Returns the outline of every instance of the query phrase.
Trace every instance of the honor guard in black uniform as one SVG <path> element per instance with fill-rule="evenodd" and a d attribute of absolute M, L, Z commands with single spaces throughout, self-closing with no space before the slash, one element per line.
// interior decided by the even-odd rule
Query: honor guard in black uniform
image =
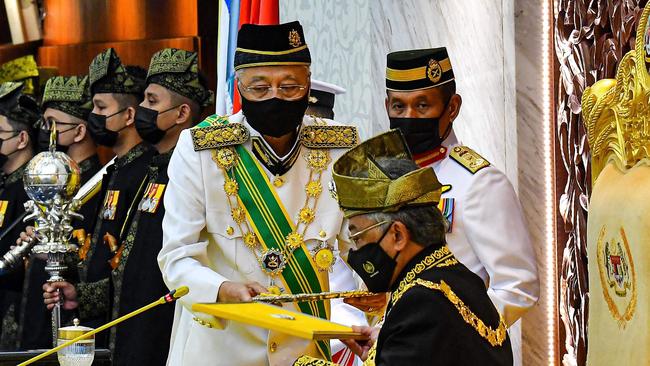
<path fill-rule="evenodd" d="M 24 82 L 7 82 L 0 85 L 0 166 L 2 170 L 0 178 L 0 233 L 8 230 L 12 223 L 24 214 L 24 203 L 29 199 L 24 191 L 23 174 L 26 166 L 33 156 L 34 126 L 40 118 L 40 111 L 35 99 L 23 94 Z M 17 346 L 18 325 L 21 314 L 21 302 L 25 267 L 21 266 L 10 273 L 0 276 L 0 350 L 16 350 Z M 0 242 L 0 253 L 4 254 L 13 246 L 24 226 L 22 222 L 8 232 Z"/>
<path fill-rule="evenodd" d="M 88 128 L 93 139 L 97 144 L 110 147 L 117 156 L 114 164 L 108 168 L 103 180 L 96 218 L 88 245 L 82 246 L 79 251 L 80 262 L 79 271 L 80 282 L 74 286 L 67 282 L 62 282 L 44 285 L 46 303 L 52 308 L 52 297 L 56 288 L 61 288 L 65 299 L 77 299 L 64 304 L 64 309 L 78 309 L 80 318 L 83 324 L 93 327 L 97 327 L 109 318 L 108 283 L 112 268 L 111 261 L 121 248 L 126 237 L 128 227 L 137 209 L 139 198 L 143 193 L 146 186 L 146 173 L 154 150 L 140 139 L 135 128 L 135 113 L 137 106 L 142 100 L 146 71 L 138 67 L 124 66 L 112 48 L 106 50 L 95 57 L 89 68 L 89 82 L 93 105 L 93 110 L 88 117 Z M 98 345 L 105 346 L 107 342 L 107 336 L 100 334 L 96 340 Z"/>
<path fill-rule="evenodd" d="M 122 249 L 113 260 L 111 316 L 115 319 L 146 305 L 168 291 L 157 263 L 157 257 L 162 245 L 162 223 L 165 212 L 163 200 L 168 180 L 167 167 L 181 132 L 199 122 L 203 108 L 214 103 L 212 93 L 208 90 L 205 79 L 199 74 L 197 52 L 168 48 L 153 54 L 148 71 L 144 100 L 137 109 L 135 119 L 136 129 L 143 140 L 153 145 L 157 150 L 148 169 L 146 185 L 127 233 Z M 113 353 L 113 365 L 164 365 L 167 358 L 174 314 L 174 306 L 160 306 L 112 329 L 109 343 Z"/>
<path fill-rule="evenodd" d="M 369 342 L 343 341 L 371 365 L 512 365 L 512 352 L 504 320 L 490 300 L 482 280 L 457 260 L 445 244 L 446 225 L 441 212 L 435 208 L 440 199 L 442 186 L 431 168 L 417 168 L 400 132 L 393 130 L 368 140 L 343 155 L 334 165 L 335 191 L 340 205 L 349 221 L 350 237 L 357 248 L 349 253 L 348 262 L 372 292 L 392 292 L 380 331 L 369 327 L 354 327 L 369 336 Z M 304 358 L 296 364 L 310 364 Z"/>

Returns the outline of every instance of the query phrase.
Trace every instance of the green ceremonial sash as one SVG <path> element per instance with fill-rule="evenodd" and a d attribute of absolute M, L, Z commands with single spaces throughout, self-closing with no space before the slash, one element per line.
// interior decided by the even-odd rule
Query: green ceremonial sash
<path fill-rule="evenodd" d="M 257 236 L 265 250 L 273 248 L 286 253 L 291 251 L 286 248 L 285 238 L 295 230 L 283 205 L 264 171 L 248 150 L 239 144 L 236 148 L 238 156 L 233 175 L 239 186 L 238 195 L 241 203 Z M 295 249 L 291 255 L 286 258 L 287 263 L 281 274 L 282 280 L 291 293 L 318 293 L 323 291 L 312 259 L 304 244 L 299 248 Z M 315 302 L 301 302 L 297 303 L 301 312 L 328 320 L 328 309 L 323 301 Z M 317 347 L 326 359 L 331 360 L 329 341 L 316 341 Z"/>
<path fill-rule="evenodd" d="M 238 196 L 241 204 L 245 209 L 249 221 L 264 250 L 275 249 L 285 253 L 292 253 L 286 247 L 285 238 L 296 229 L 262 167 L 246 148 L 237 144 L 236 149 L 238 157 L 234 168 L 228 171 L 231 179 L 235 179 L 239 185 Z M 280 277 L 288 290 L 292 293 L 318 293 L 323 291 L 314 262 L 304 244 L 299 248 L 295 249 L 291 255 L 286 258 L 286 265 L 283 270 Z M 329 310 L 323 300 L 316 302 L 300 302 L 296 304 L 301 312 L 307 314 L 329 320 Z M 329 341 L 316 341 L 317 347 L 325 359 L 331 360 L 331 353 Z M 228 119 L 211 116 L 198 126 L 198 128 L 218 123 L 228 123 Z"/>

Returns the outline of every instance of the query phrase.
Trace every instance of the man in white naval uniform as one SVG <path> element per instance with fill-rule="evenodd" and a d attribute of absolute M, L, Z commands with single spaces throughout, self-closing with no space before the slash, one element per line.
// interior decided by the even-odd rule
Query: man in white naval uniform
<path fill-rule="evenodd" d="M 299 22 L 271 26 L 243 25 L 238 36 L 238 46 L 234 61 L 242 103 L 242 112 L 228 117 L 212 116 L 191 130 L 182 133 L 169 165 L 169 184 L 166 192 L 163 247 L 158 258 L 164 280 L 170 288 L 186 284 L 190 291 L 176 307 L 168 365 L 291 365 L 301 354 L 324 358 L 329 356 L 328 343 L 307 341 L 255 327 L 219 320 L 209 315 L 190 311 L 193 303 L 249 301 L 251 297 L 264 292 L 319 292 L 329 290 L 329 277 L 350 269 L 334 260 L 340 250 L 347 251 L 342 215 L 335 200 L 327 191 L 327 183 L 331 181 L 331 164 L 344 152 L 358 142 L 356 128 L 336 124 L 332 121 L 304 116 L 308 101 L 310 57 Z M 322 303 L 305 307 L 301 304 L 285 304 L 291 309 L 322 317 L 329 316 L 328 304 Z"/>
<path fill-rule="evenodd" d="M 386 77 L 387 96 L 386 103 L 391 128 L 399 128 L 403 133 L 416 162 L 421 166 L 432 166 L 440 182 L 445 185 L 439 207 L 450 224 L 446 238 L 450 249 L 464 265 L 483 279 L 487 287 L 489 296 L 506 321 L 511 337 L 515 365 L 521 364 L 521 331 L 519 318 L 538 301 L 539 293 L 539 283 L 535 256 L 520 204 L 513 187 L 505 175 L 471 149 L 460 144 L 453 131 L 452 123 L 459 113 L 462 101 L 456 91 L 453 71 L 446 48 L 399 51 L 388 54 Z"/>

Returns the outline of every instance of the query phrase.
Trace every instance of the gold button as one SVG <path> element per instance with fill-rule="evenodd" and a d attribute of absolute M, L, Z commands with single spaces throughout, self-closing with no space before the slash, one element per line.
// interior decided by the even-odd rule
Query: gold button
<path fill-rule="evenodd" d="M 284 180 L 280 177 L 275 177 L 273 184 L 274 186 L 279 188 L 280 187 L 284 184 Z"/>
<path fill-rule="evenodd" d="M 230 226 L 228 226 L 226 230 L 227 235 L 233 235 L 234 231 L 234 228 Z"/>
<path fill-rule="evenodd" d="M 270 346 L 269 344 L 269 349 L 271 353 L 273 353 L 277 351 L 277 347 L 278 347 L 276 342 L 271 342 Z"/>
<path fill-rule="evenodd" d="M 319 233 L 319 235 L 321 238 L 325 238 L 327 234 L 326 233 L 325 231 L 321 229 Z"/>

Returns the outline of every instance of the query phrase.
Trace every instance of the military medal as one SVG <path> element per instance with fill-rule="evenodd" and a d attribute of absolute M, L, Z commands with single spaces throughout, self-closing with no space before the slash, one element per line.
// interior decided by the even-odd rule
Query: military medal
<path fill-rule="evenodd" d="M 286 264 L 286 258 L 284 254 L 280 251 L 275 249 L 269 249 L 263 253 L 259 259 L 262 268 L 267 274 L 274 275 L 281 273 L 284 268 Z"/>
<path fill-rule="evenodd" d="M 312 250 L 312 257 L 319 271 L 324 272 L 326 271 L 331 272 L 336 260 L 333 252 L 329 246 L 326 241 L 320 241 L 318 246 Z"/>
<path fill-rule="evenodd" d="M 8 205 L 9 201 L 3 200 L 1 200 L 0 203 L 0 227 L 2 227 L 3 226 L 4 220 Z"/>
<path fill-rule="evenodd" d="M 103 205 L 102 214 L 102 218 L 105 220 L 114 220 L 120 192 L 116 190 L 108 190 L 105 197 Z"/>

